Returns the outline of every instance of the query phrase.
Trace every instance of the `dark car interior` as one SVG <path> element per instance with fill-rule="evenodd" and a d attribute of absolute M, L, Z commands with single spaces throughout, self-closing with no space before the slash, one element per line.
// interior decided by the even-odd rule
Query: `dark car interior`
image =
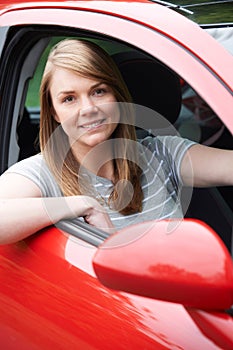
<path fill-rule="evenodd" d="M 184 81 L 171 70 L 162 63 L 151 57 L 137 50 L 131 48 L 131 50 L 114 53 L 112 56 L 119 68 L 131 94 L 134 103 L 140 105 L 145 106 L 151 111 L 155 111 L 164 117 L 169 123 L 158 126 L 156 119 L 152 124 L 152 119 L 149 112 L 147 118 L 142 120 L 136 112 L 137 124 L 137 131 L 139 139 L 149 133 L 166 133 L 168 124 L 173 126 L 172 130 L 176 130 L 183 137 L 191 138 L 195 141 L 210 145 L 214 147 L 233 149 L 233 143 L 232 136 L 219 119 L 211 110 Z M 202 220 L 212 227 L 219 235 L 226 245 L 229 251 L 232 251 L 233 217 L 233 205 L 232 201 L 233 193 L 233 188 L 227 187 L 222 188 L 193 189 L 191 204 L 186 203 L 185 188 L 182 195 L 185 216 Z M 39 121 L 39 106 L 37 109 L 24 106 L 22 115 L 17 128 L 19 150 L 19 159 L 23 159 L 36 153 L 39 151 L 38 139 Z M 196 118 L 195 114 L 197 110 L 197 102 L 201 118 Z M 187 91 L 189 94 L 187 98 Z"/>

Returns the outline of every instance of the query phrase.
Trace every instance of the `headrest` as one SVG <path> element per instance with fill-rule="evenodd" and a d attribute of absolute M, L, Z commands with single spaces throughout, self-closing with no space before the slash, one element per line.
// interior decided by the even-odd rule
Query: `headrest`
<path fill-rule="evenodd" d="M 173 125 L 179 115 L 181 107 L 181 89 L 179 77 L 170 69 L 155 59 L 145 55 L 143 53 L 130 51 L 129 52 L 118 53 L 112 56 L 120 71 L 132 97 L 134 103 L 140 105 L 145 106 L 159 113 L 164 117 Z"/>

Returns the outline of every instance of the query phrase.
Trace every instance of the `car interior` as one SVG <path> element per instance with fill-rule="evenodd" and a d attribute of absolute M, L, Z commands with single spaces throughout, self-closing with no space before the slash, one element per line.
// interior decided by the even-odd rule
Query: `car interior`
<path fill-rule="evenodd" d="M 180 112 L 185 106 L 186 102 L 185 93 L 190 88 L 186 85 L 180 79 L 175 73 L 158 61 L 139 52 L 124 52 L 116 55 L 115 60 L 130 91 L 134 102 L 140 105 L 146 106 L 163 115 L 171 124 L 176 125 L 180 135 L 201 143 L 210 145 L 216 147 L 232 149 L 233 144 L 231 135 L 210 108 L 205 103 L 205 111 L 208 116 L 203 115 L 202 121 L 197 120 L 193 120 L 193 116 L 188 118 L 184 111 Z M 233 209 L 224 198 L 224 190 L 212 188 L 206 189 L 194 189 L 192 195 L 191 201 L 186 209 L 185 196 L 185 188 L 183 195 L 183 211 L 186 212 L 185 216 L 199 219 L 205 222 L 215 229 L 225 243 L 229 250 L 231 250 L 231 241 L 233 226 Z M 193 100 L 190 98 L 189 102 L 195 104 L 197 99 L 200 106 L 204 105 L 204 101 L 195 94 Z M 224 189 L 228 195 L 229 204 L 231 203 L 229 191 L 232 195 L 232 188 Z M 156 127 L 153 125 L 145 125 L 147 130 Z M 187 119 L 183 123 L 181 119 Z M 157 77 L 153 80 L 151 77 Z M 148 85 L 149 89 L 145 89 Z M 144 135 L 138 134 L 142 137 Z"/>
<path fill-rule="evenodd" d="M 90 36 L 90 40 L 95 40 L 110 52 L 114 60 L 118 66 L 129 89 L 134 103 L 155 111 L 164 117 L 179 135 L 207 145 L 229 149 L 233 149 L 233 140 L 231 134 L 211 109 L 182 78 L 161 62 L 150 56 L 130 46 L 105 38 L 97 39 Z M 227 187 L 220 188 L 193 189 L 191 203 L 186 203 L 185 188 L 182 195 L 185 217 L 196 218 L 203 221 L 209 225 L 218 233 L 230 252 L 232 252 L 233 214 L 233 206 L 232 202 L 233 188 Z M 30 94 L 37 94 L 37 102 L 40 77 L 33 66 L 31 71 L 21 84 L 24 88 L 20 93 L 21 99 L 16 128 L 18 155 L 12 162 L 20 160 L 39 152 L 38 136 L 40 112 L 39 103 L 30 103 Z M 26 68 L 32 58 L 37 62 L 37 69 L 42 73 L 41 60 L 44 61 L 49 49 L 53 43 L 62 39 L 55 36 L 51 38 L 45 37 L 33 47 L 24 62 Z M 136 113 L 138 139 L 149 133 L 158 132 L 166 133 L 167 129 L 163 125 L 158 128 L 156 123 L 150 126 L 151 119 L 147 117 L 145 122 Z"/>

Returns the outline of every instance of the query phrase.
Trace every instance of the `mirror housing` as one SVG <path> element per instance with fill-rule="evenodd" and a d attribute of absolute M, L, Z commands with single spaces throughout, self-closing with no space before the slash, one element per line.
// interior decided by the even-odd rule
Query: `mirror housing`
<path fill-rule="evenodd" d="M 230 308 L 233 303 L 233 265 L 231 257 L 226 247 L 216 233 L 204 223 L 196 220 L 186 219 L 182 220 L 174 220 L 152 221 L 130 226 L 109 237 L 98 249 L 93 260 L 93 267 L 100 282 L 109 288 L 165 301 L 179 303 L 187 307 L 219 310 Z"/>

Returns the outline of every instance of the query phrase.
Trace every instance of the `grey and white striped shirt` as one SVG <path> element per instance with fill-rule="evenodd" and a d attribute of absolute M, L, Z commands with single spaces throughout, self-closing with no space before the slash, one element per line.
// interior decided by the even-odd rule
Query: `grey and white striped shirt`
<path fill-rule="evenodd" d="M 106 202 L 113 188 L 113 183 L 109 180 L 87 172 L 88 180 L 92 185 L 94 197 L 100 197 L 104 199 L 103 205 L 109 214 L 114 225 L 119 229 L 130 225 L 149 220 L 182 217 L 182 213 L 179 196 L 182 185 L 180 173 L 180 167 L 183 156 L 190 147 L 196 143 L 176 136 L 165 136 L 149 137 L 139 141 L 138 144 L 142 170 L 141 183 L 144 196 L 143 203 L 143 210 L 139 213 L 125 216 L 116 211 L 110 209 Z M 58 197 L 63 196 L 62 192 L 46 164 L 41 154 L 38 154 L 17 163 L 10 167 L 5 173 L 15 173 L 23 175 L 33 181 L 40 189 L 43 197 Z"/>

